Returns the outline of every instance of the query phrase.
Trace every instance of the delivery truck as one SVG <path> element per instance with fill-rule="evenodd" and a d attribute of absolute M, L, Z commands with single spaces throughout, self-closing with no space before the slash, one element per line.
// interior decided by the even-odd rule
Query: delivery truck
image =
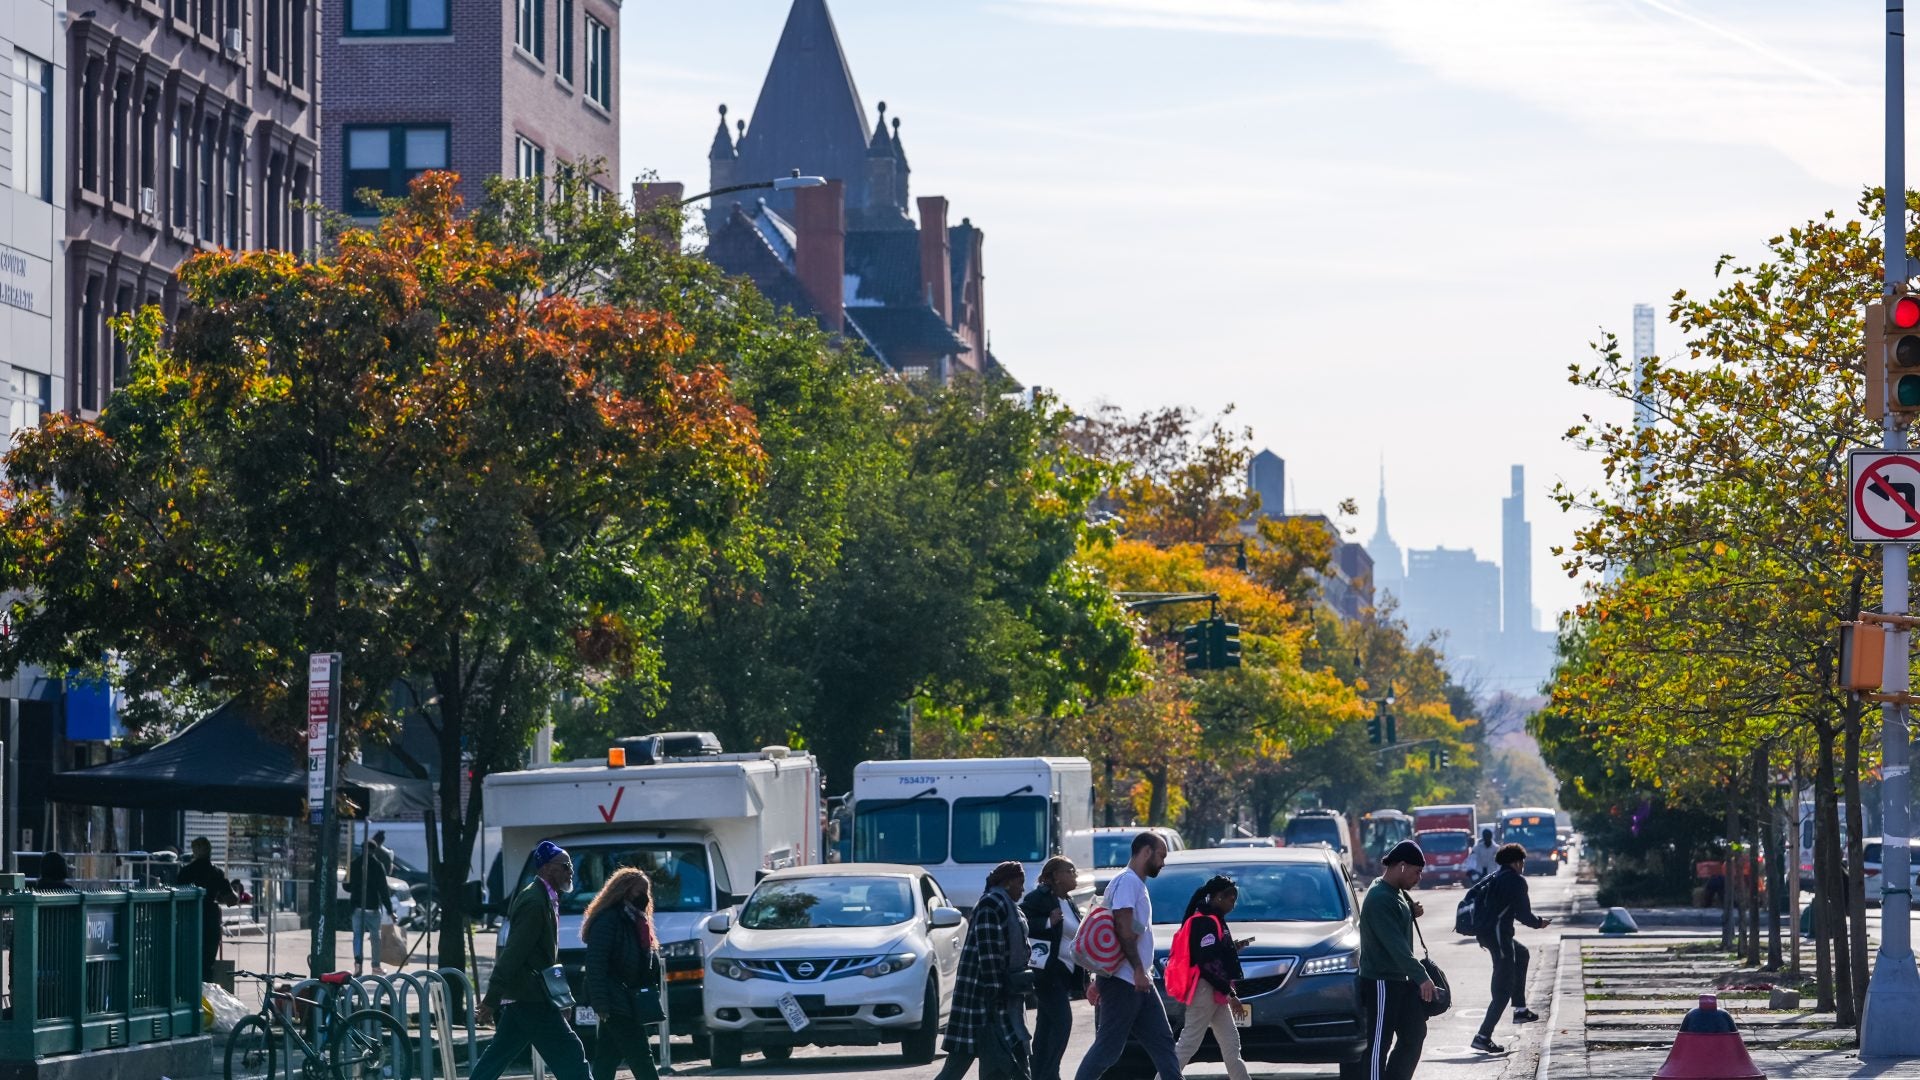
<path fill-rule="evenodd" d="M 868 761 L 856 765 L 853 789 L 853 861 L 916 864 L 930 871 L 951 902 L 969 912 L 981 895 L 987 873 L 1001 861 L 1017 860 L 1027 864 L 1029 885 L 1036 881 L 1042 862 L 1056 854 L 1066 855 L 1084 870 L 1093 866 L 1091 765 L 1085 758 L 1020 758 Z"/>
<path fill-rule="evenodd" d="M 544 839 L 568 849 L 575 866 L 574 888 L 560 897 L 559 940 L 562 963 L 583 1005 L 575 1023 L 590 1028 L 599 1022 L 581 979 L 585 950 L 578 929 L 584 909 L 613 872 L 626 865 L 644 870 L 652 880 L 656 928 L 666 968 L 669 1016 L 675 1033 L 699 1035 L 702 1024 L 703 923 L 707 917 L 741 902 L 763 872 L 821 862 L 821 771 L 812 755 L 771 746 L 757 753 L 648 758 L 646 764 L 626 765 L 624 751 L 613 749 L 606 760 L 571 761 L 485 777 L 486 818 L 501 829 L 501 847 L 513 891 L 532 881 L 531 852 Z M 503 926 L 499 940 L 503 944 L 511 928 Z"/>

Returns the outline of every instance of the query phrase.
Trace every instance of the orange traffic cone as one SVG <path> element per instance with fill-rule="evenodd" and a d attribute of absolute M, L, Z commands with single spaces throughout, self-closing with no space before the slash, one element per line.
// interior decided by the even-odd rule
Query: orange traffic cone
<path fill-rule="evenodd" d="M 1716 995 L 1702 995 L 1697 1008 L 1686 1015 L 1665 1064 L 1654 1074 L 1654 1080 L 1766 1080 L 1747 1052 L 1731 1015 L 1718 1009 Z"/>

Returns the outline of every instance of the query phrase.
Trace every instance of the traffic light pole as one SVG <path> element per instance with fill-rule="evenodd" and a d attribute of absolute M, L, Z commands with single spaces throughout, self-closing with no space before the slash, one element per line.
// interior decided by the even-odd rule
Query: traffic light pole
<path fill-rule="evenodd" d="M 1883 702 L 1882 872 L 1877 879 L 1883 883 L 1882 932 L 1860 1025 L 1860 1050 L 1863 1057 L 1920 1057 L 1920 976 L 1911 947 L 1909 738 L 1905 704 L 1896 699 L 1909 690 L 1909 647 L 1907 626 L 1897 621 L 1887 627 L 1883 692 L 1897 700 Z M 1885 203 L 1884 270 L 1885 294 L 1891 302 L 1895 286 L 1909 279 L 1905 217 L 1907 188 L 1904 173 L 1904 0 L 1888 0 L 1886 11 Z M 1904 616 L 1909 608 L 1908 545 L 1901 543 L 1883 544 L 1883 613 Z M 1883 449 L 1905 451 L 1908 441 L 1891 406 L 1883 410 Z M 1867 393 L 1885 393 L 1884 386 L 1868 386 Z"/>

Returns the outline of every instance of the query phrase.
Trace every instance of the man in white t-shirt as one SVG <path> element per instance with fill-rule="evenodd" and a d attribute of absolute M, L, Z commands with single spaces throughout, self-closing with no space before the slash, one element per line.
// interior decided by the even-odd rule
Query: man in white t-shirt
<path fill-rule="evenodd" d="M 1128 866 L 1109 883 L 1105 895 L 1125 956 L 1112 975 L 1099 974 L 1089 992 L 1096 1009 L 1096 1036 L 1078 1069 L 1074 1080 L 1097 1080 L 1121 1058 L 1130 1036 L 1137 1040 L 1153 1064 L 1161 1080 L 1180 1080 L 1181 1072 L 1167 1015 L 1151 978 L 1154 953 L 1152 906 L 1145 881 L 1158 875 L 1168 855 L 1165 840 L 1151 832 L 1142 832 L 1133 839 Z"/>

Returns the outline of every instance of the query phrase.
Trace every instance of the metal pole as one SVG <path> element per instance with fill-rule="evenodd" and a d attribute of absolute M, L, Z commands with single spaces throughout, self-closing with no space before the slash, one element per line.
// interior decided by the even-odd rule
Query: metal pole
<path fill-rule="evenodd" d="M 1881 936 L 1859 1029 L 1862 1057 L 1920 1057 L 1920 976 L 1911 947 L 1909 850 L 1910 820 L 1909 740 L 1904 706 L 1896 702 L 1883 703 L 1883 844 Z M 1908 279 L 1904 162 L 1904 0 L 1888 0 L 1886 7 L 1885 205 L 1884 270 L 1885 294 L 1890 303 L 1895 285 Z M 1883 612 L 1904 615 L 1909 608 L 1908 545 L 1894 542 L 1883 546 Z M 1889 625 L 1883 683 L 1888 695 L 1902 695 L 1908 690 L 1909 641 L 1905 626 Z M 1883 447 L 1889 451 L 1905 451 L 1908 442 L 1891 409 L 1883 409 Z M 1885 393 L 1885 386 L 1868 388 L 1868 393 Z"/>
<path fill-rule="evenodd" d="M 20 702 L 10 697 L 6 701 L 4 798 L 5 802 L 4 840 L 5 872 L 17 874 L 20 833 L 19 806 L 19 758 L 20 754 L 19 713 Z"/>

